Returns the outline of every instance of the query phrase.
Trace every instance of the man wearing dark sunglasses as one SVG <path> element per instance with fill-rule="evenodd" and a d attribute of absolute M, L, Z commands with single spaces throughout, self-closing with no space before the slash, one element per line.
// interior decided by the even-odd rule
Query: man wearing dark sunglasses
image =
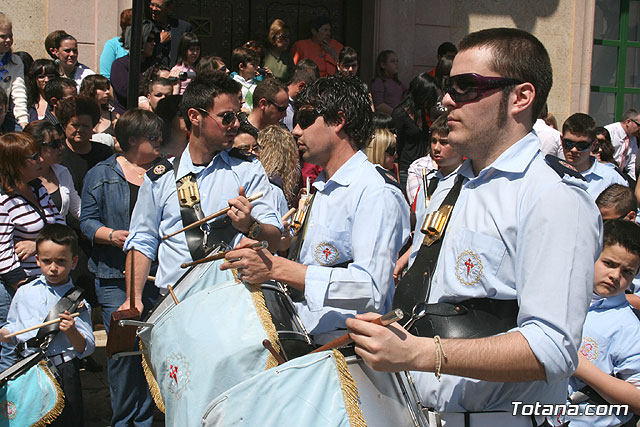
<path fill-rule="evenodd" d="M 585 178 L 588 187 L 587 191 L 595 200 L 602 191 L 613 184 L 629 185 L 623 177 L 613 166 L 599 162 L 591 153 L 596 143 L 596 125 L 594 120 L 589 115 L 581 113 L 576 113 L 569 117 L 564 123 L 562 127 L 562 144 L 564 156 L 567 162 L 572 166 Z"/>
<path fill-rule="evenodd" d="M 394 291 L 393 271 L 398 252 L 409 237 L 409 208 L 397 183 L 368 161 L 362 149 L 371 137 L 371 111 L 369 96 L 357 78 L 341 76 L 333 76 L 317 80 L 296 96 L 297 122 L 294 132 L 303 160 L 321 166 L 323 170 L 313 184 L 315 193 L 297 241 L 290 250 L 291 260 L 248 249 L 234 251 L 227 255 L 227 259 L 242 259 L 225 263 L 222 268 L 238 268 L 249 283 L 262 283 L 269 280 L 280 280 L 304 295 L 295 302 L 297 312 L 307 330 L 318 344 L 323 344 L 345 332 L 345 319 L 365 310 L 384 313 L 390 310 Z"/>
<path fill-rule="evenodd" d="M 551 159 L 547 162 L 540 151 L 540 141 L 531 130 L 552 86 L 551 61 L 542 43 L 531 34 L 518 29 L 498 28 L 473 32 L 462 39 L 449 76 L 445 82 L 443 103 L 448 110 L 449 144 L 467 159 L 459 168 L 457 182 L 446 197 L 454 206 L 433 270 L 425 270 L 425 292 L 428 303 L 426 323 L 420 323 L 426 337 L 418 337 L 393 324 L 389 329 L 363 321 L 374 318 L 369 313 L 347 321 L 357 353 L 375 369 L 387 371 L 412 370 L 423 406 L 434 408 L 449 426 L 536 426 L 544 420 L 541 413 L 534 419 L 512 402 L 565 404 L 568 379 L 577 366 L 582 327 L 592 293 L 593 263 L 600 253 L 601 224 L 598 212 L 579 175 Z M 440 207 L 429 204 L 428 215 Z M 459 197 L 452 191 L 460 187 Z"/>
<path fill-rule="evenodd" d="M 201 74 L 192 80 L 183 95 L 180 108 L 190 135 L 189 144 L 176 159 L 165 159 L 146 173 L 131 220 L 130 233 L 123 250 L 129 251 L 128 257 L 135 256 L 135 307 L 142 312 L 143 305 L 141 297 L 152 260 L 158 256 L 158 269 L 155 282 L 161 293 L 166 293 L 167 285 L 174 285 L 186 270 L 177 267 L 182 264 L 201 258 L 225 243 L 233 247 L 245 235 L 260 240 L 266 240 L 271 248 L 277 248 L 281 235 L 280 217 L 270 205 L 272 190 L 263 168 L 255 158 L 246 156 L 236 150 L 230 150 L 238 127 L 240 85 L 224 74 Z M 217 221 L 205 229 L 195 228 L 196 232 L 182 232 L 167 239 L 161 238 L 201 218 L 226 207 L 231 207 L 224 220 Z M 263 191 L 263 197 L 250 203 L 246 196 Z M 178 188 L 190 197 L 178 198 Z M 128 308 L 128 302 L 120 308 Z M 127 281 L 131 272 L 127 270 Z"/>
<path fill-rule="evenodd" d="M 628 109 L 623 115 L 620 121 L 604 126 L 609 132 L 611 136 L 611 141 L 615 150 L 614 157 L 620 168 L 634 177 L 637 170 L 635 168 L 638 149 L 638 137 L 640 134 L 640 112 L 634 109 Z"/>
<path fill-rule="evenodd" d="M 273 78 L 267 78 L 259 82 L 253 94 L 253 108 L 248 117 L 248 122 L 259 131 L 270 125 L 278 124 L 286 114 L 289 99 L 286 86 L 277 79 Z"/>

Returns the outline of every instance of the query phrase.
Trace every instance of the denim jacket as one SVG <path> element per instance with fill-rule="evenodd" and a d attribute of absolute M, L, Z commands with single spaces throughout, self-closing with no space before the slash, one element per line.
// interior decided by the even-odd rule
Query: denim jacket
<path fill-rule="evenodd" d="M 82 193 L 82 209 L 80 219 L 80 226 L 82 231 L 94 244 L 92 254 L 88 264 L 89 270 L 95 274 L 97 278 L 107 279 L 124 278 L 122 272 L 125 267 L 125 254 L 119 247 L 95 243 L 94 239 L 96 231 L 103 226 L 117 230 L 129 230 L 130 220 L 129 208 L 130 200 L 130 190 L 123 171 L 116 160 L 117 155 L 115 154 L 107 159 L 97 164 L 87 172 L 84 182 Z"/>

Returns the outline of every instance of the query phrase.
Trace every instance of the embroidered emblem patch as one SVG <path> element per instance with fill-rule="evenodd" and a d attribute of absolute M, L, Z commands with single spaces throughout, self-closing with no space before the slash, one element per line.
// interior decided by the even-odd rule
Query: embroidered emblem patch
<path fill-rule="evenodd" d="M 589 337 L 584 337 L 581 344 L 580 351 L 585 358 L 590 361 L 597 359 L 599 354 L 599 350 L 597 342 L 593 339 Z"/>
<path fill-rule="evenodd" d="M 17 408 L 14 402 L 8 401 L 3 401 L 0 405 L 0 412 L 2 416 L 8 419 L 13 419 L 16 417 L 17 413 Z"/>
<path fill-rule="evenodd" d="M 153 173 L 157 175 L 160 175 L 164 173 L 166 169 L 166 166 L 162 164 L 159 164 L 155 166 L 153 170 Z"/>
<path fill-rule="evenodd" d="M 473 251 L 465 250 L 458 257 L 456 264 L 456 276 L 461 283 L 466 286 L 472 286 L 478 283 L 482 276 L 483 266 L 480 258 Z"/>
<path fill-rule="evenodd" d="M 574 166 L 563 160 L 559 160 L 558 163 L 559 163 L 563 166 L 569 169 L 577 172 L 577 170 Z"/>
<path fill-rule="evenodd" d="M 168 390 L 174 395 L 175 399 L 179 400 L 184 390 L 190 379 L 190 369 L 186 359 L 182 354 L 177 354 L 173 353 L 166 358 L 163 364 L 162 371 L 166 376 L 166 382 Z"/>
<path fill-rule="evenodd" d="M 326 266 L 331 265 L 335 263 L 339 256 L 339 252 L 336 247 L 331 244 L 327 242 L 322 242 L 315 248 L 314 255 L 315 260 L 320 264 Z"/>

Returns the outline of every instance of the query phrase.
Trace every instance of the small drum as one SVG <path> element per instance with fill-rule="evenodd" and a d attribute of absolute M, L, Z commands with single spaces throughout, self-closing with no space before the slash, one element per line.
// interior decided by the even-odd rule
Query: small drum
<path fill-rule="evenodd" d="M 43 359 L 44 355 L 41 351 L 31 355 L 12 366 L 0 374 L 0 426 L 24 426 L 40 424 L 50 424 L 61 412 L 64 406 L 64 396 L 60 387 Z"/>
<path fill-rule="evenodd" d="M 207 427 L 236 425 L 269 427 L 306 426 L 339 427 L 354 426 L 384 427 L 395 426 L 428 426 L 425 417 L 417 412 L 417 404 L 408 397 L 404 397 L 394 374 L 374 372 L 355 356 L 346 358 L 336 351 L 328 351 L 304 356 L 268 370 L 224 392 L 209 404 L 202 417 L 202 425 Z M 415 422 L 411 410 L 416 417 Z"/>

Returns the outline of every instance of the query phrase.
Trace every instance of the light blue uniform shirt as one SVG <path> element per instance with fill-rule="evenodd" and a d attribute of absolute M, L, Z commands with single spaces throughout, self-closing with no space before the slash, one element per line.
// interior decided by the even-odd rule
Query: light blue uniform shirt
<path fill-rule="evenodd" d="M 42 323 L 56 303 L 73 287 L 71 280 L 62 285 L 52 286 L 47 284 L 45 277 L 41 275 L 36 279 L 18 288 L 12 300 L 7 319 L 8 324 L 4 327 L 12 333 Z M 87 308 L 75 320 L 75 326 L 85 339 L 85 347 L 84 352 L 78 353 L 74 349 L 66 334 L 60 330 L 51 342 L 46 353 L 47 356 L 54 356 L 71 350 L 77 358 L 83 358 L 93 353 L 95 349 L 95 341 L 91 324 L 91 308 L 87 302 L 83 301 Z M 38 329 L 14 337 L 19 344 L 37 336 Z"/>
<path fill-rule="evenodd" d="M 616 184 L 620 184 L 628 187 L 628 183 L 615 169 L 614 165 L 599 162 L 593 157 L 591 158 L 592 164 L 589 169 L 582 173 L 587 182 L 587 192 L 591 195 L 594 200 L 599 196 L 601 192 L 611 185 Z"/>
<path fill-rule="evenodd" d="M 444 178 L 439 170 L 431 170 L 427 176 L 427 181 L 429 184 L 434 177 L 439 179 L 436 189 L 432 195 L 428 206 L 425 206 L 425 194 L 424 183 L 420 188 L 416 197 L 415 213 L 416 217 L 416 223 L 408 266 L 410 268 L 414 261 L 421 246 L 425 236 L 421 229 L 427 214 L 427 210 L 431 205 L 434 208 L 428 211 L 433 212 L 439 208 L 449 191 L 454 185 L 458 169 L 456 169 Z"/>
<path fill-rule="evenodd" d="M 595 294 L 584 324 L 582 343 L 580 351 L 588 360 L 604 372 L 640 387 L 640 323 L 631 308 L 624 294 L 608 298 L 603 298 Z M 631 418 L 632 413 L 630 409 L 628 415 L 592 416 L 568 416 L 564 419 L 560 417 L 561 422 L 570 421 L 571 427 L 577 426 L 592 427 L 603 427 L 623 424 Z M 587 384 L 572 376 L 569 382 L 569 395 L 583 388 Z M 580 404 L 582 413 L 588 402 Z M 552 420 L 554 425 L 559 425 L 559 419 Z"/>
<path fill-rule="evenodd" d="M 327 182 L 323 171 L 313 184 L 316 191 L 309 215 L 307 229 L 298 262 L 308 266 L 305 279 L 305 301 L 295 305 L 304 325 L 317 342 L 327 342 L 335 336 L 318 336 L 324 333 L 346 328 L 345 319 L 359 313 L 372 311 L 382 313 L 390 310 L 394 292 L 393 272 L 399 251 L 408 238 L 410 233 L 409 208 L 399 187 L 387 183 L 362 151 L 357 151 Z M 353 260 L 346 268 L 333 268 L 329 266 Z"/>
<path fill-rule="evenodd" d="M 540 143 L 534 133 L 530 133 L 505 151 L 475 177 L 469 159 L 462 164 L 458 172 L 466 178 L 453 211 L 434 274 L 429 302 L 458 301 L 471 298 L 516 299 L 520 307 L 515 330 L 522 334 L 545 369 L 547 381 L 512 383 L 489 382 L 443 374 L 439 383 L 433 373 L 414 372 L 423 403 L 442 412 L 487 411 L 513 411 L 512 401 L 520 400 L 530 404 L 536 401 L 561 404 L 565 402 L 568 379 L 577 365 L 577 351 L 582 335 L 582 325 L 591 300 L 594 272 L 593 266 L 601 251 L 602 222 L 594 202 L 585 190 L 584 181 L 566 175 L 562 177 L 546 163 L 539 149 Z M 437 205 L 432 203 L 429 210 L 434 210 Z"/>
<path fill-rule="evenodd" d="M 197 166 L 192 163 L 188 145 L 180 159 L 177 176 L 173 170 L 164 173 L 161 177 L 154 181 L 145 175 L 132 216 L 129 235 L 125 243 L 124 250 L 128 251 L 133 247 L 152 260 L 157 258 L 159 263 L 156 275 L 155 285 L 164 290 L 169 285 L 173 285 L 187 270 L 180 268 L 180 264 L 192 261 L 184 233 L 180 233 L 166 240 L 161 240 L 163 236 L 183 228 L 175 181 L 193 172 L 196 176 L 201 199 L 201 205 L 204 215 L 209 215 L 228 206 L 228 200 L 238 196 L 239 187 L 244 186 L 247 197 L 257 192 L 263 192 L 264 196 L 252 203 L 251 216 L 262 223 L 273 225 L 282 230 L 280 217 L 273 208 L 274 200 L 271 187 L 263 167 L 257 159 L 246 161 L 230 156 L 226 150 L 218 153 L 207 166 Z M 233 247 L 243 236 L 239 232 L 231 243 Z"/>

